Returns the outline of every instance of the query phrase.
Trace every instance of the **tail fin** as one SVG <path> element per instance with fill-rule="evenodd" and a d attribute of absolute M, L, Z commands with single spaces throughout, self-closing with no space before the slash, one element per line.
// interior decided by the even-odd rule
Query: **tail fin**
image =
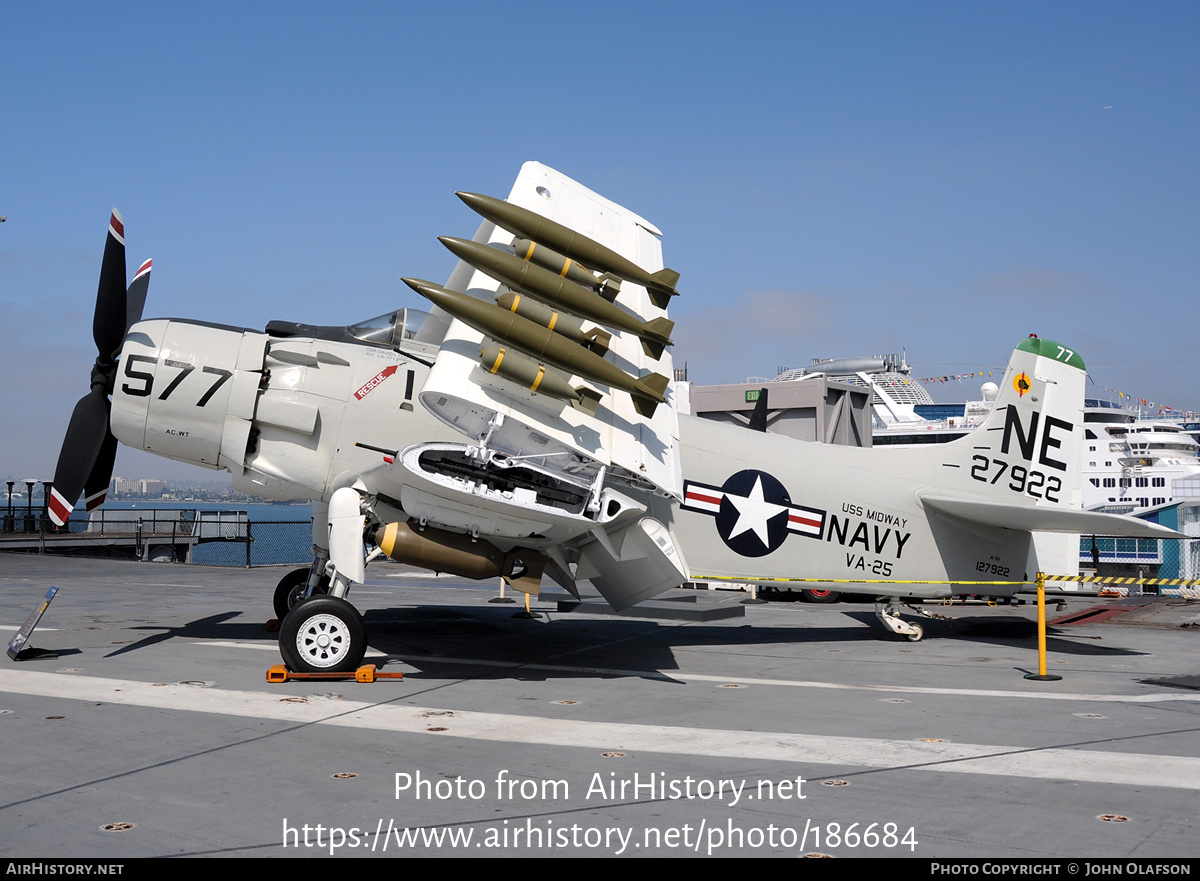
<path fill-rule="evenodd" d="M 658 404 L 665 403 L 664 393 L 669 385 L 670 380 L 666 376 L 655 373 L 642 378 L 636 384 L 641 393 L 633 392 L 631 394 L 635 409 L 639 415 L 648 418 L 652 417 Z"/>
<path fill-rule="evenodd" d="M 598 277 L 599 285 L 597 292 L 610 303 L 615 301 L 620 292 L 622 278 L 607 272 Z"/>
<path fill-rule="evenodd" d="M 657 360 L 661 358 L 665 346 L 672 344 L 670 335 L 674 327 L 674 322 L 661 317 L 650 320 L 644 324 L 641 339 L 643 350 L 648 356 Z"/>
<path fill-rule="evenodd" d="M 954 444 L 960 469 L 967 471 L 967 482 L 955 481 L 959 487 L 983 490 L 1000 500 L 1081 507 L 1081 460 L 1083 448 L 1083 403 L 1086 375 L 1084 362 L 1076 352 L 1058 343 L 1032 336 L 1016 346 L 1000 385 L 995 407 L 983 425 Z"/>
<path fill-rule="evenodd" d="M 647 289 L 652 302 L 656 307 L 664 309 L 669 305 L 670 297 L 679 294 L 675 289 L 680 277 L 679 273 L 667 267 L 652 274 L 658 284 L 649 285 Z"/>
<path fill-rule="evenodd" d="M 769 407 L 768 399 L 769 389 L 765 387 L 759 390 L 758 397 L 747 426 L 751 430 L 762 432 L 766 432 L 768 423 Z"/>
<path fill-rule="evenodd" d="M 582 385 L 574 388 L 579 398 L 571 403 L 573 407 L 589 415 L 594 415 L 602 396 L 594 390 Z"/>
<path fill-rule="evenodd" d="M 1081 465 L 1083 446 L 1084 361 L 1072 350 L 1055 342 L 1031 336 L 1016 347 L 1004 376 L 994 410 L 981 427 L 953 443 L 941 461 L 941 481 L 918 492 L 925 508 L 984 527 L 1021 532 L 1047 532 L 1154 537 L 1178 537 L 1178 533 L 1159 525 L 1128 517 L 1082 510 Z"/>
<path fill-rule="evenodd" d="M 594 328 L 584 334 L 584 338 L 589 340 L 588 347 L 593 352 L 601 356 L 605 355 L 611 346 L 612 334 L 599 328 Z"/>

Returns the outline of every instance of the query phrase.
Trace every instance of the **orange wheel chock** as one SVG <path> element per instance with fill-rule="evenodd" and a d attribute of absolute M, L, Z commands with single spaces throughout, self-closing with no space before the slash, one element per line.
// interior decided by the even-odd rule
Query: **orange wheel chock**
<path fill-rule="evenodd" d="M 378 680 L 385 679 L 403 680 L 404 674 L 400 672 L 380 672 L 375 665 L 364 665 L 352 672 L 339 673 L 331 672 L 325 673 L 317 672 L 307 673 L 290 671 L 284 664 L 277 664 L 268 669 L 266 676 L 267 682 L 273 684 L 282 683 L 292 680 L 338 680 L 347 681 L 352 679 L 361 683 L 372 683 Z"/>

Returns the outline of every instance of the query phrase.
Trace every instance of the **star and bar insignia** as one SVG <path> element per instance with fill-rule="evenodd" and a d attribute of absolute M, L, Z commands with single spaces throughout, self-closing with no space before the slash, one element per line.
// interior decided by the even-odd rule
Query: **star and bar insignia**
<path fill-rule="evenodd" d="M 693 481 L 685 481 L 683 509 L 714 515 L 718 533 L 725 544 L 738 555 L 756 557 L 773 553 L 791 533 L 821 539 L 827 513 L 823 510 L 793 504 L 783 484 L 766 472 L 750 469 L 735 473 L 719 488 Z"/>

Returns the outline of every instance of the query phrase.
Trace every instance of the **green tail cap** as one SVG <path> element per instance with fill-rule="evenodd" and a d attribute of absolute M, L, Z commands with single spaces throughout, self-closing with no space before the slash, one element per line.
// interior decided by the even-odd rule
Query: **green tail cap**
<path fill-rule="evenodd" d="M 1016 346 L 1016 350 L 1029 352 L 1042 357 L 1068 364 L 1081 370 L 1087 371 L 1083 359 L 1073 350 L 1051 340 L 1034 337 L 1030 337 L 1023 340 Z"/>

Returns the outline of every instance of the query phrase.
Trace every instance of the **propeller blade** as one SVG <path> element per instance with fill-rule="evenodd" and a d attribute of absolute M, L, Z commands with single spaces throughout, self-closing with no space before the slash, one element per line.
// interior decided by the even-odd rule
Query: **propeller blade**
<path fill-rule="evenodd" d="M 114 354 L 123 341 L 127 317 L 125 247 L 123 222 L 120 213 L 114 208 L 110 219 L 99 282 L 93 326 L 93 335 L 99 356 L 98 363 L 111 363 Z"/>
<path fill-rule="evenodd" d="M 128 327 L 140 319 L 148 287 L 151 261 L 144 262 L 127 290 L 125 282 L 126 274 L 124 228 L 120 213 L 114 208 L 111 215 L 101 269 L 93 325 L 93 335 L 98 354 L 91 375 L 91 389 L 75 406 L 59 456 L 48 507 L 51 518 L 59 527 L 67 521 L 82 493 L 86 492 L 86 504 L 89 511 L 103 503 L 115 461 L 117 442 L 109 427 L 111 403 L 108 397 L 116 371 L 116 358 Z"/>
<path fill-rule="evenodd" d="M 124 331 L 126 334 L 131 326 L 141 320 L 143 310 L 147 294 L 152 261 L 148 258 L 139 268 L 127 291 L 127 311 Z"/>
<path fill-rule="evenodd" d="M 112 478 L 118 444 L 116 437 L 108 430 L 93 467 L 84 485 L 84 499 L 87 512 L 91 512 L 103 504 Z"/>
<path fill-rule="evenodd" d="M 72 414 L 57 465 L 48 507 L 51 518 L 56 525 L 61 526 L 66 522 L 94 467 L 109 432 L 108 423 L 110 406 L 103 385 L 95 384 L 89 393 L 79 400 Z"/>

